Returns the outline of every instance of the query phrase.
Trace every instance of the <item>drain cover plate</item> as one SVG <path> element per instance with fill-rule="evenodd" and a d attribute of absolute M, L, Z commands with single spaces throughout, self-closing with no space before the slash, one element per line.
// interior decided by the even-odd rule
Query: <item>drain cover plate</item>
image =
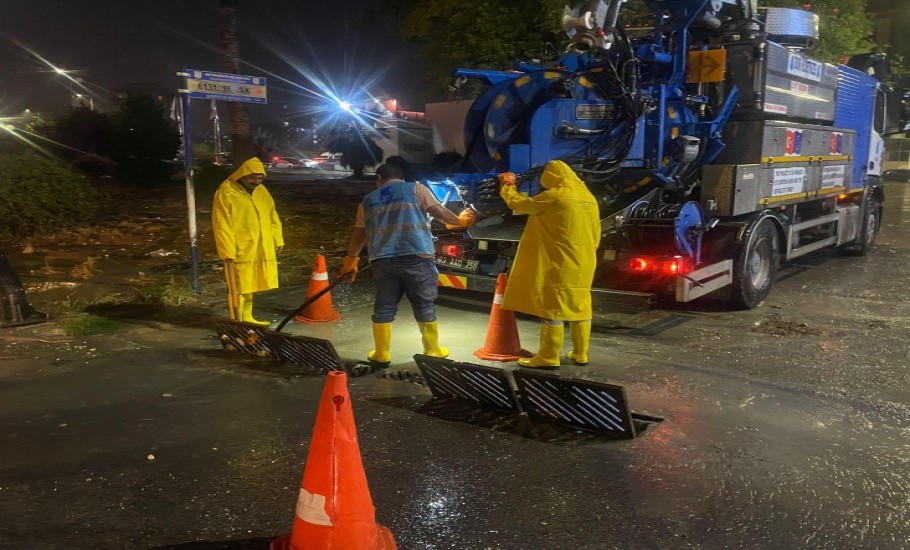
<path fill-rule="evenodd" d="M 554 375 L 531 372 L 524 369 L 518 369 L 512 373 L 517 384 L 519 398 L 524 409 L 531 418 L 558 423 L 619 438 L 630 439 L 635 437 L 636 433 L 624 388 L 616 385 L 572 379 L 564 379 Z"/>
<path fill-rule="evenodd" d="M 339 355 L 329 340 L 279 333 L 260 326 L 244 323 L 228 321 L 222 321 L 215 324 L 219 340 L 225 349 L 273 359 L 282 362 L 306 366 L 321 371 L 343 371 Z"/>
<path fill-rule="evenodd" d="M 462 400 L 506 412 L 520 413 L 520 409 L 506 371 L 500 368 L 436 358 L 417 354 L 414 358 L 420 371 L 433 395 L 438 398 Z"/>

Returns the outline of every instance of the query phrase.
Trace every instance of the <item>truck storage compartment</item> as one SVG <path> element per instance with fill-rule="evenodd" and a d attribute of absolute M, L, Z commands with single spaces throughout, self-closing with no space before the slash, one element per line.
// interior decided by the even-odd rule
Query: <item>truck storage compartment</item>
<path fill-rule="evenodd" d="M 740 93 L 733 119 L 773 119 L 788 118 L 833 123 L 835 116 L 835 98 L 838 82 L 838 71 L 836 66 L 817 61 L 771 41 L 758 41 L 727 46 L 727 67 L 728 83 L 737 85 Z"/>
<path fill-rule="evenodd" d="M 789 204 L 817 196 L 838 193 L 852 186 L 852 160 L 855 144 L 855 132 L 848 129 L 774 121 L 740 121 L 728 123 L 724 134 L 727 147 L 719 156 L 716 164 L 703 168 L 701 204 L 712 215 L 735 216 L 751 212 L 767 206 Z"/>

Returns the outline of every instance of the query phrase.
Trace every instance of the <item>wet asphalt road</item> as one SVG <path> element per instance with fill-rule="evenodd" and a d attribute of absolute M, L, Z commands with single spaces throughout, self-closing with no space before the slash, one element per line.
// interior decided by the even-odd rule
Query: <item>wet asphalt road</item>
<path fill-rule="evenodd" d="M 903 184 L 889 186 L 885 224 L 874 252 L 861 259 L 824 253 L 802 258 L 784 270 L 768 302 L 751 312 L 726 311 L 714 306 L 600 316 L 589 367 L 562 367 L 560 375 L 623 384 L 634 411 L 664 418 L 633 441 L 614 441 L 569 430 L 511 422 L 493 414 L 433 404 L 409 356 L 419 350 L 419 334 L 405 306 L 393 332 L 393 368 L 405 381 L 374 374 L 350 380 L 365 467 L 380 523 L 389 526 L 403 549 L 742 548 L 910 548 L 910 320 L 908 282 L 910 193 Z M 288 530 L 322 381 L 319 376 L 296 376 L 292 368 L 220 350 L 208 317 L 158 318 L 123 311 L 116 316 L 126 327 L 119 335 L 94 342 L 94 354 L 22 356 L 9 349 L 0 352 L 0 548 L 265 548 L 270 537 Z M 331 339 L 343 360 L 353 363 L 369 350 L 370 282 L 367 276 L 334 294 L 343 320 L 333 325 L 292 325 L 288 332 Z M 487 317 L 485 310 L 440 305 L 440 332 L 454 359 L 469 360 L 483 341 Z M 303 297 L 300 289 L 288 288 L 264 296 L 257 306 L 275 318 Z M 519 321 L 524 347 L 536 346 L 536 324 Z"/>

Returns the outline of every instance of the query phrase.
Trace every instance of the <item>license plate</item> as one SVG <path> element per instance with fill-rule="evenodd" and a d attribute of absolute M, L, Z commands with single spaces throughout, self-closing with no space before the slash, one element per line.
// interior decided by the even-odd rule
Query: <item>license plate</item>
<path fill-rule="evenodd" d="M 474 273 L 479 270 L 479 260 L 454 258 L 436 255 L 435 258 L 435 262 L 437 265 Z"/>

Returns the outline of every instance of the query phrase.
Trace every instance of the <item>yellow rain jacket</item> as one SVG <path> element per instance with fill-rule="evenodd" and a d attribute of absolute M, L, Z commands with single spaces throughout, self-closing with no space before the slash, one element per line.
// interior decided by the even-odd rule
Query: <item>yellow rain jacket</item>
<path fill-rule="evenodd" d="M 218 255 L 222 260 L 234 259 L 238 294 L 246 294 L 278 287 L 276 248 L 284 245 L 281 223 L 276 212 L 274 200 L 266 188 L 260 184 L 250 194 L 238 180 L 249 174 L 265 174 L 264 166 L 258 158 L 251 158 L 245 162 L 221 184 L 215 194 L 212 211 L 212 225 Z"/>
<path fill-rule="evenodd" d="M 578 321 L 592 319 L 591 290 L 597 259 L 597 250 L 601 236 L 599 208 L 595 198 L 574 172 L 563 161 L 550 161 L 539 178 L 543 191 L 532 198 L 518 192 L 514 186 L 503 185 L 499 194 L 514 212 L 529 215 L 518 249 L 502 304 L 503 308 L 521 312 L 552 320 Z"/>

